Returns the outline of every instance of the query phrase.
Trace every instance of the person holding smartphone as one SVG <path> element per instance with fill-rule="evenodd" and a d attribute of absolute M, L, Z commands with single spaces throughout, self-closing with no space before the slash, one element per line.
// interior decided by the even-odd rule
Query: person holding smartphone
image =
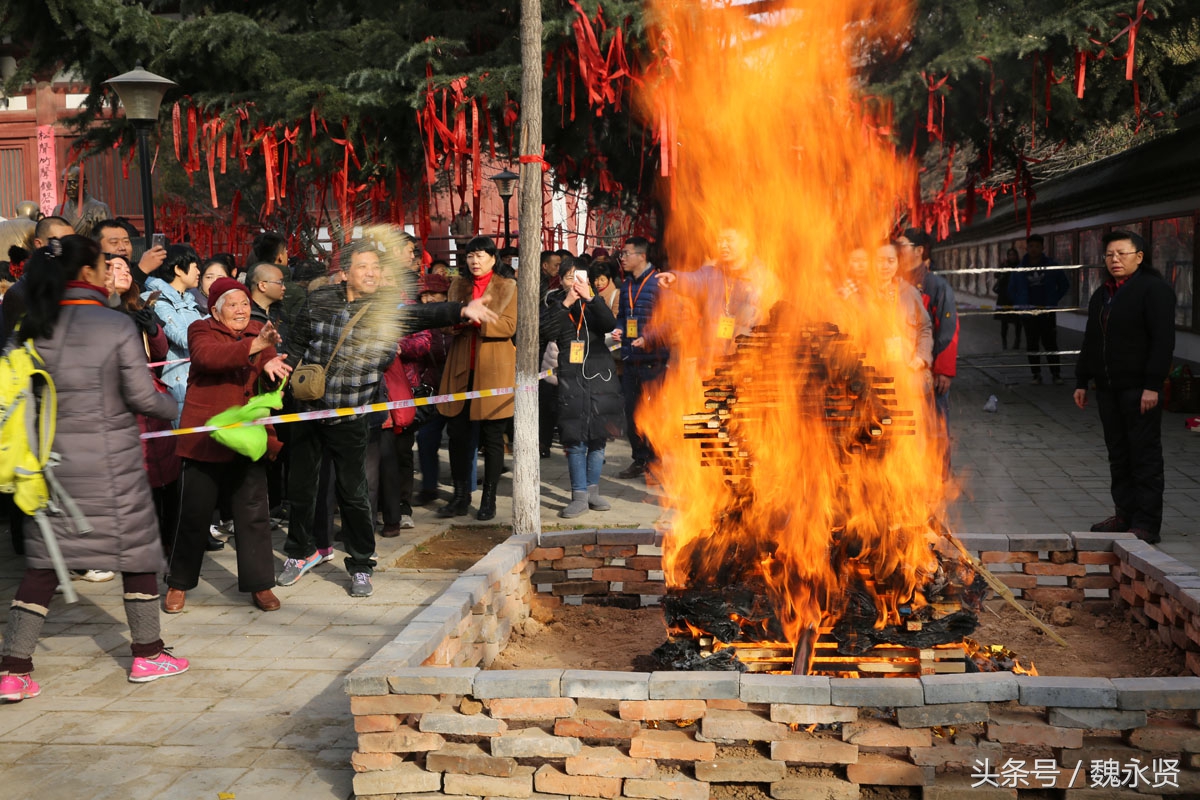
<path fill-rule="evenodd" d="M 612 506 L 600 493 L 600 479 L 608 436 L 620 433 L 624 410 L 614 359 L 605 342 L 605 336 L 616 328 L 617 320 L 604 297 L 593 292 L 587 273 L 573 258 L 564 257 L 558 271 L 561 288 L 549 292 L 541 313 L 539 328 L 543 350 L 551 341 L 557 345 L 558 419 L 560 439 L 566 450 L 571 486 L 571 501 L 558 513 L 561 518 L 576 518 L 589 510 L 606 511 Z"/>
<path fill-rule="evenodd" d="M 161 376 L 182 411 L 189 375 L 188 327 L 205 316 L 188 290 L 196 288 L 200 280 L 200 258 L 189 245 L 173 245 L 166 249 L 166 256 L 162 263 L 146 281 L 146 290 L 140 297 L 146 302 L 155 291 L 160 295 L 152 308 L 170 341 L 166 360 L 170 362 L 163 367 Z M 177 415 L 174 424 L 179 424 Z"/>

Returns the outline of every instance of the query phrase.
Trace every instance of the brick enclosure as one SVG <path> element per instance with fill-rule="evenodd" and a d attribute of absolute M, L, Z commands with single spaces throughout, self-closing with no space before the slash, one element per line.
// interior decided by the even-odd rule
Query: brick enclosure
<path fill-rule="evenodd" d="M 862 786 L 917 786 L 925 798 L 1014 797 L 1049 788 L 1071 798 L 1099 797 L 1089 783 L 1090 763 L 1114 759 L 1124 765 L 1177 761 L 1176 785 L 1128 790 L 1130 797 L 1198 796 L 1200 787 L 1200 677 L 1121 679 L 1016 676 L 1005 673 L 862 679 L 744 674 L 562 670 L 486 671 L 534 604 L 620 603 L 632 607 L 657 604 L 664 593 L 660 535 L 649 529 L 545 532 L 539 547 L 530 536 L 513 536 L 468 570 L 389 643 L 345 680 L 359 745 L 352 758 L 357 798 L 478 798 L 708 800 L 713 784 L 756 784 L 776 800 L 859 797 Z M 958 539 L 1021 596 L 1048 603 L 1111 598 L 1130 605 L 1133 616 L 1188 653 L 1188 666 L 1196 673 L 1200 654 L 1200 578 L 1195 571 L 1124 533 L 1041 535 L 963 534 Z M 994 773 L 1009 759 L 1052 761 L 1054 765 L 1009 786 L 970 788 L 984 759 Z M 1108 788 L 1103 797 L 1126 795 Z M 818 777 L 814 766 L 833 772 Z"/>

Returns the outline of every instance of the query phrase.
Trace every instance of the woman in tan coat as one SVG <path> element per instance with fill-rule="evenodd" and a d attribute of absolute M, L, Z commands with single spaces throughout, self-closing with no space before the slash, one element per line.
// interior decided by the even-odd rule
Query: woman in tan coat
<path fill-rule="evenodd" d="M 496 322 L 480 324 L 467 323 L 454 327 L 453 340 L 442 375 L 439 394 L 444 394 L 515 386 L 515 352 L 512 339 L 516 331 L 517 307 L 517 281 L 495 274 L 497 247 L 491 237 L 481 236 L 471 240 L 466 247 L 467 274 L 453 280 L 449 292 L 449 301 L 468 303 L 479 298 L 500 317 Z M 503 435 L 514 408 L 513 394 L 441 404 L 438 409 L 448 419 L 449 453 L 454 491 L 452 499 L 437 512 L 442 518 L 468 514 L 473 489 L 470 485 L 473 423 L 479 423 L 479 443 L 485 458 L 483 490 L 477 520 L 489 520 L 495 517 L 497 485 L 503 468 Z"/>

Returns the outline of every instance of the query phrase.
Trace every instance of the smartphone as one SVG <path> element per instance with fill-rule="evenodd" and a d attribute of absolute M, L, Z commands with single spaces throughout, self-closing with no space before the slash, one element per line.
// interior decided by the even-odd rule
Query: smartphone
<path fill-rule="evenodd" d="M 144 307 L 149 308 L 155 304 L 162 294 L 160 290 L 155 290 L 148 295 L 144 304 Z"/>
<path fill-rule="evenodd" d="M 157 247 L 161 247 L 165 248 L 167 245 L 167 238 L 165 234 L 161 233 L 154 233 L 151 238 L 151 244 L 152 248 Z"/>

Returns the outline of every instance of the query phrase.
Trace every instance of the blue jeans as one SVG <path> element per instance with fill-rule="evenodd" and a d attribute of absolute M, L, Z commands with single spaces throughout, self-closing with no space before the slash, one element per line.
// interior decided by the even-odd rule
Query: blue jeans
<path fill-rule="evenodd" d="M 566 451 L 572 492 L 586 492 L 590 485 L 598 485 L 605 458 L 606 439 L 600 439 L 587 442 L 578 442 L 566 446 Z"/>

